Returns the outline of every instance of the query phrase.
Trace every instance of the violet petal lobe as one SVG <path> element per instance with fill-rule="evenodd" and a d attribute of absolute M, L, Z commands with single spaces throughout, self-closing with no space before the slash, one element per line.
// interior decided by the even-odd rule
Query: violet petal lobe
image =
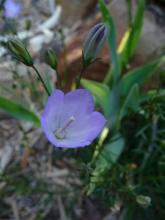
<path fill-rule="evenodd" d="M 94 101 L 92 96 L 89 91 L 88 91 L 84 89 L 78 89 L 78 90 L 67 93 L 64 98 L 64 105 L 65 107 L 62 112 L 61 124 L 64 125 L 67 121 L 69 117 L 74 116 L 77 122 L 78 119 L 79 121 L 83 120 L 83 117 L 88 114 L 94 111 Z"/>
<path fill-rule="evenodd" d="M 92 112 L 91 114 L 85 117 L 84 117 L 83 121 L 81 121 L 75 125 L 75 126 L 71 128 L 69 133 L 68 134 L 68 138 L 71 140 L 78 141 L 85 140 L 90 143 L 98 136 L 104 126 L 106 122 L 106 120 L 101 113 L 97 112 Z"/>
<path fill-rule="evenodd" d="M 83 147 L 89 145 L 99 134 L 103 128 L 106 122 L 105 118 L 102 114 L 98 112 L 94 112 L 94 103 L 92 95 L 87 90 L 83 89 L 79 89 L 65 94 L 59 90 L 55 90 L 49 98 L 41 117 L 41 122 L 43 130 L 48 139 L 53 145 L 57 147 L 72 148 Z"/>
<path fill-rule="evenodd" d="M 41 121 L 43 128 L 45 127 L 45 123 L 48 128 L 49 129 L 44 129 L 44 131 L 51 130 L 51 131 L 55 130 L 58 126 L 60 122 L 59 122 L 60 120 L 63 107 L 64 93 L 60 90 L 55 90 L 48 99 L 47 103 L 44 110 L 42 114 Z"/>

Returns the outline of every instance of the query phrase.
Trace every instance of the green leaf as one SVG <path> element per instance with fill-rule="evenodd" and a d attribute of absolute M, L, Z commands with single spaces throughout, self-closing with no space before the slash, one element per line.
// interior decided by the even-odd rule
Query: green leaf
<path fill-rule="evenodd" d="M 104 82 L 108 84 L 113 82 L 114 84 L 118 79 L 119 77 L 121 72 L 120 69 L 120 65 L 119 58 L 117 53 L 116 38 L 116 30 L 114 22 L 112 16 L 111 16 L 109 11 L 105 4 L 104 0 L 99 0 L 100 9 L 102 14 L 103 21 L 107 27 L 107 31 L 108 43 L 110 48 L 111 58 L 111 68 L 107 75 Z"/>
<path fill-rule="evenodd" d="M 124 37 L 123 37 L 118 49 L 118 53 L 120 54 L 121 66 L 125 66 L 128 64 L 129 60 L 134 53 L 135 49 L 136 49 L 141 35 L 143 24 L 144 17 L 145 1 L 143 0 L 139 0 L 138 3 L 137 10 L 134 18 L 129 29 L 125 34 Z"/>
<path fill-rule="evenodd" d="M 91 194 L 100 183 L 104 182 L 104 177 L 107 172 L 111 169 L 114 163 L 116 163 L 124 148 L 124 141 L 123 137 L 119 136 L 121 135 L 119 134 L 112 139 L 110 143 L 108 143 L 104 146 L 103 147 L 99 154 L 95 164 L 96 166 L 93 172 L 92 172 L 87 195 Z"/>
<path fill-rule="evenodd" d="M 106 116 L 110 115 L 109 114 L 110 93 L 110 89 L 104 84 L 100 83 L 90 80 L 82 79 L 81 82 L 82 86 L 91 92 L 92 94 L 95 98 L 96 102 L 102 109 L 105 115 Z"/>
<path fill-rule="evenodd" d="M 0 97 L 0 108 L 5 111 L 7 112 L 14 117 L 16 117 L 18 119 L 25 120 L 33 123 L 35 126 L 40 127 L 40 121 L 38 117 L 32 112 L 24 107 L 9 100 L 3 97 Z"/>
<path fill-rule="evenodd" d="M 120 112 L 119 120 L 123 119 L 122 118 L 128 114 L 129 114 L 130 110 L 137 112 L 136 111 L 138 110 L 140 98 L 139 90 L 139 86 L 136 84 L 133 86 L 132 87 L 128 95 L 125 100 L 121 109 Z"/>
<path fill-rule="evenodd" d="M 111 91 L 109 105 L 109 110 L 108 121 L 107 126 L 112 130 L 116 129 L 116 124 L 117 126 L 116 122 L 119 115 L 120 110 L 121 106 L 120 107 L 121 91 L 122 93 L 121 88 L 121 83 L 120 81 L 113 86 Z"/>
<path fill-rule="evenodd" d="M 117 118 L 119 114 L 120 108 L 121 87 L 121 82 L 116 83 L 116 85 L 112 87 L 112 90 L 109 89 L 107 85 L 93 81 L 84 79 L 82 79 L 81 82 L 82 86 L 91 92 L 92 94 L 95 98 L 96 104 L 97 104 L 101 107 L 103 111 L 105 116 L 108 120 L 107 126 L 112 129 L 115 125 Z"/>
<path fill-rule="evenodd" d="M 129 72 L 127 74 L 123 76 L 122 83 L 122 94 L 123 96 L 127 96 L 129 92 L 133 85 L 137 84 L 140 85 L 144 83 L 146 79 L 150 76 L 164 63 L 165 63 L 165 56 L 162 57 L 151 63 L 136 69 Z"/>
<path fill-rule="evenodd" d="M 102 151 L 101 151 L 96 163 L 96 168 L 94 172 L 96 172 L 100 170 L 105 171 L 105 169 L 108 169 L 108 171 L 117 160 L 122 152 L 124 147 L 124 139 L 120 136 L 113 138 L 113 140 L 109 143 L 104 146 Z"/>

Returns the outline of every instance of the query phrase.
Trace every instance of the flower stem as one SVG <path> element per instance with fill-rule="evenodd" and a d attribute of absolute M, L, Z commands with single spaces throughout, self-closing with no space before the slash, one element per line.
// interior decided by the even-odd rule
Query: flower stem
<path fill-rule="evenodd" d="M 32 67 L 33 69 L 36 73 L 44 88 L 48 95 L 49 97 L 51 95 L 49 90 L 46 85 L 44 81 L 36 67 L 33 65 Z"/>
<path fill-rule="evenodd" d="M 57 79 L 57 83 L 59 88 L 62 89 L 62 82 L 61 77 L 58 71 L 59 70 L 54 70 L 56 71 Z"/>
<path fill-rule="evenodd" d="M 84 73 L 86 69 L 86 67 L 83 63 L 81 71 L 76 81 L 76 88 L 77 90 L 80 86 L 80 83 L 82 76 Z"/>

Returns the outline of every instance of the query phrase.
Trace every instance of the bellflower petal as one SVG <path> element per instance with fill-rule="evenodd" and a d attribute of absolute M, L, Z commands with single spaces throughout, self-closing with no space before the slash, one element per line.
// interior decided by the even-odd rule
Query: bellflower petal
<path fill-rule="evenodd" d="M 69 117 L 73 116 L 75 117 L 77 121 L 81 122 L 83 117 L 87 114 L 93 112 L 94 108 L 94 103 L 93 98 L 89 92 L 87 90 L 83 89 L 79 89 L 75 91 L 72 91 L 66 94 L 64 98 L 64 106 L 67 106 L 67 110 L 69 111 L 63 111 L 62 114 L 61 122 L 63 126 L 65 124 Z M 72 124 L 70 127 L 71 128 Z"/>
<path fill-rule="evenodd" d="M 49 98 L 41 117 L 41 122 L 43 130 L 46 135 L 48 139 L 54 146 L 59 147 L 70 148 L 83 147 L 89 145 L 99 134 L 103 128 L 106 122 L 104 116 L 100 113 L 94 111 L 94 103 L 92 95 L 87 90 L 83 89 L 79 89 L 65 94 L 59 90 L 55 90 Z"/>
<path fill-rule="evenodd" d="M 81 123 L 77 124 L 71 128 L 70 127 L 70 132 L 68 134 L 68 138 L 74 140 L 78 139 L 79 140 L 83 140 L 85 139 L 89 141 L 90 142 L 98 136 L 104 126 L 106 121 L 102 114 L 98 112 L 93 112 L 85 118 L 84 119 Z M 81 128 L 81 129 L 78 128 L 82 127 Z"/>
<path fill-rule="evenodd" d="M 52 94 L 48 99 L 48 101 L 41 118 L 41 121 L 43 125 L 43 127 L 47 127 L 46 126 L 51 130 L 55 130 L 57 127 L 59 123 L 59 121 L 61 117 L 62 110 L 63 108 L 64 94 L 63 92 L 59 90 L 55 90 Z M 46 129 L 45 129 L 46 131 L 48 130 Z"/>

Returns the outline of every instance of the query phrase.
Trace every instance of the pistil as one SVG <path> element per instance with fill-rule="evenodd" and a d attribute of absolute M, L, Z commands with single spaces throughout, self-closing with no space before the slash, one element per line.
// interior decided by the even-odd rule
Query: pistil
<path fill-rule="evenodd" d="M 59 139 L 64 139 L 66 136 L 66 130 L 71 124 L 71 122 L 72 124 L 75 120 L 74 116 L 71 116 L 66 124 L 63 128 L 58 128 L 55 132 L 55 136 Z"/>

